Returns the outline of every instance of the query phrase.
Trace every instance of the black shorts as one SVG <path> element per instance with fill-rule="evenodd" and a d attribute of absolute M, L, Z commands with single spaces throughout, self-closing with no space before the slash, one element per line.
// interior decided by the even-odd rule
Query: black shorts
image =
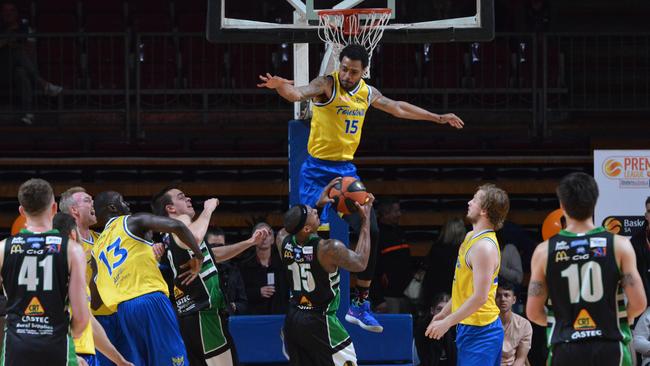
<path fill-rule="evenodd" d="M 610 366 L 614 365 L 627 366 L 632 366 L 632 357 L 628 346 L 622 342 L 601 340 L 591 340 L 589 341 L 561 343 L 552 346 L 549 356 L 551 366 Z"/>
<path fill-rule="evenodd" d="M 215 309 L 210 309 L 187 315 L 179 318 L 179 325 L 182 337 L 185 344 L 190 365 L 195 366 L 209 366 L 216 365 L 223 366 L 238 365 L 237 357 L 233 341 L 228 329 L 228 323 L 226 315 L 221 313 Z"/>
<path fill-rule="evenodd" d="M 285 319 L 283 331 L 283 340 L 286 351 L 289 357 L 289 365 L 294 366 L 357 366 L 356 354 L 351 339 L 349 335 L 338 319 L 335 314 L 326 314 L 316 311 L 301 310 L 291 306 Z"/>

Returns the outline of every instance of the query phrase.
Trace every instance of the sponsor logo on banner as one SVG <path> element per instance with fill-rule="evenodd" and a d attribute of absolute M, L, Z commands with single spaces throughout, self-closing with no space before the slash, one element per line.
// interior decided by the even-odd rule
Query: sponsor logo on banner
<path fill-rule="evenodd" d="M 602 170 L 607 179 L 618 180 L 619 184 L 619 188 L 646 188 L 650 187 L 650 156 L 628 155 L 623 156 L 610 156 L 605 159 L 602 166 Z"/>
<path fill-rule="evenodd" d="M 576 330 L 591 330 L 596 329 L 597 326 L 593 319 L 587 310 L 583 308 L 580 311 L 577 317 L 574 322 L 573 327 Z"/>
<path fill-rule="evenodd" d="M 567 261 L 570 259 L 566 252 L 567 251 L 560 251 L 556 253 L 555 257 L 555 261 L 556 263 L 560 262 Z"/>
<path fill-rule="evenodd" d="M 588 240 L 586 239 L 577 239 L 579 240 L 574 240 L 570 242 L 570 247 L 573 248 L 579 246 L 585 246 L 589 244 Z"/>
<path fill-rule="evenodd" d="M 603 221 L 602 225 L 611 233 L 626 236 L 632 236 L 640 230 L 642 230 L 644 222 L 645 221 L 643 216 L 607 216 Z"/>
<path fill-rule="evenodd" d="M 606 247 L 607 245 L 607 239 L 605 238 L 601 238 L 595 237 L 597 238 L 589 238 L 590 248 Z"/>
<path fill-rule="evenodd" d="M 568 250 L 569 248 L 569 247 L 566 241 L 557 241 L 555 247 L 555 251 L 564 250 Z"/>

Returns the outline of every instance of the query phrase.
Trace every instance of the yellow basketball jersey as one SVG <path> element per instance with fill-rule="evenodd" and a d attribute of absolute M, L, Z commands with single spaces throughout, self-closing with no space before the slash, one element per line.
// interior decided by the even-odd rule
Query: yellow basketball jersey
<path fill-rule="evenodd" d="M 334 161 L 348 161 L 352 160 L 360 141 L 362 129 L 366 113 L 370 105 L 372 94 L 371 89 L 362 78 L 354 90 L 350 91 L 344 90 L 339 83 L 338 72 L 331 73 L 334 83 L 331 97 L 327 102 L 321 103 L 314 102 L 308 146 L 308 151 L 310 155 L 318 159 Z"/>
<path fill-rule="evenodd" d="M 93 335 L 92 328 L 92 320 L 90 320 L 87 325 L 82 334 L 79 338 L 73 338 L 76 353 L 86 355 L 95 354 L 95 348 Z M 86 291 L 88 299 L 88 306 L 90 309 L 90 289 L 86 286 Z"/>
<path fill-rule="evenodd" d="M 490 288 L 487 302 L 484 304 L 474 313 L 460 322 L 461 324 L 477 326 L 484 326 L 490 324 L 495 321 L 498 316 L 500 311 L 495 302 L 496 290 L 498 286 L 498 281 L 497 279 L 500 267 L 500 251 L 495 232 L 491 230 L 487 230 L 477 233 L 469 232 L 459 249 L 453 282 L 451 299 L 452 303 L 452 312 L 454 312 L 474 293 L 473 284 L 473 274 L 472 269 L 468 264 L 468 259 L 467 255 L 474 244 L 480 240 L 485 239 L 494 243 L 497 249 L 498 253 L 499 264 L 492 276 L 492 283 Z"/>
<path fill-rule="evenodd" d="M 168 288 L 158 268 L 158 263 L 151 247 L 153 244 L 135 235 L 129 231 L 127 223 L 129 215 L 116 217 L 110 220 L 93 247 L 93 256 L 97 262 L 98 272 L 96 281 L 97 287 L 104 303 L 110 309 L 116 312 L 118 304 L 145 294 L 156 292 L 162 292 L 168 296 Z"/>
<path fill-rule="evenodd" d="M 86 239 L 87 238 L 82 238 L 82 243 L 84 251 L 86 255 L 86 260 L 87 264 L 86 269 L 86 279 L 88 285 L 92 279 L 92 270 L 90 262 L 92 255 L 92 251 L 94 244 L 101 234 L 90 229 L 90 237 Z M 97 310 L 91 309 L 92 314 L 97 316 L 101 316 L 113 314 L 114 312 L 102 304 Z"/>

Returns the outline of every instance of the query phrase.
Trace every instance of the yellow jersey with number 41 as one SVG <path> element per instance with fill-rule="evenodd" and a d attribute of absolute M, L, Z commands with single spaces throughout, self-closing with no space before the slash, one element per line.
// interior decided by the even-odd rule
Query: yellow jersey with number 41
<path fill-rule="evenodd" d="M 323 103 L 314 102 L 310 133 L 308 143 L 308 151 L 311 156 L 319 159 L 333 161 L 348 161 L 352 160 L 360 141 L 362 129 L 366 113 L 372 100 L 372 88 L 361 79 L 356 87 L 349 92 L 340 86 L 338 72 L 333 72 L 331 76 L 334 82 L 331 99 Z"/>
<path fill-rule="evenodd" d="M 125 301 L 153 292 L 161 292 L 169 296 L 168 288 L 158 268 L 158 263 L 152 249 L 153 244 L 131 233 L 128 228 L 129 215 L 112 218 L 107 224 L 105 228 L 93 246 L 93 256 L 97 263 L 98 270 L 96 282 L 98 290 L 104 303 L 109 309 L 116 311 L 119 304 Z"/>

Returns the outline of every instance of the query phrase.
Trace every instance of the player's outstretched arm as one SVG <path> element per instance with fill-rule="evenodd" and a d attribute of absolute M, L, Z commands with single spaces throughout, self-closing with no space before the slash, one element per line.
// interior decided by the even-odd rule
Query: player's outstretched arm
<path fill-rule="evenodd" d="M 306 86 L 296 87 L 293 85 L 293 81 L 266 73 L 266 75 L 258 75 L 262 83 L 256 85 L 261 88 L 264 87 L 277 90 L 278 94 L 288 101 L 291 102 L 305 101 L 318 96 L 325 95 L 329 97 L 328 93 L 331 93 L 332 82 L 331 79 L 326 76 L 317 77 Z"/>
<path fill-rule="evenodd" d="M 268 236 L 273 235 L 267 228 L 261 228 L 257 229 L 249 239 L 230 245 L 225 245 L 217 247 L 213 247 L 212 250 L 216 260 L 219 263 L 226 261 L 238 255 L 250 247 L 258 245 L 264 242 Z"/>
<path fill-rule="evenodd" d="M 370 193 L 368 202 L 362 205 L 355 201 L 362 222 L 359 237 L 354 251 L 350 250 L 341 242 L 337 240 L 327 240 L 323 241 L 318 252 L 318 258 L 324 269 L 328 270 L 330 273 L 335 271 L 338 266 L 352 272 L 361 272 L 367 267 L 370 250 L 370 236 L 369 223 L 370 211 L 375 197 Z"/>
<path fill-rule="evenodd" d="M 108 338 L 103 328 L 99 322 L 91 315 L 90 319 L 92 324 L 93 337 L 95 346 L 98 350 L 110 360 L 118 366 L 133 366 L 133 364 L 126 360 L 114 346 Z"/>
<path fill-rule="evenodd" d="M 536 247 L 531 262 L 531 276 L 528 288 L 528 294 L 526 308 L 526 314 L 528 319 L 532 322 L 545 327 L 547 326 L 547 316 L 545 310 L 545 306 L 548 295 L 546 279 L 546 266 L 548 255 L 548 241 L 545 241 Z"/>
<path fill-rule="evenodd" d="M 371 86 L 372 90 L 373 100 L 371 101 L 371 105 L 376 108 L 399 118 L 415 120 L 425 120 L 434 122 L 440 124 L 448 124 L 453 127 L 459 129 L 463 128 L 464 122 L 453 113 L 444 114 L 440 115 L 403 101 L 395 101 L 383 95 L 375 88 Z"/>
<path fill-rule="evenodd" d="M 636 264 L 636 256 L 632 245 L 628 239 L 624 237 L 615 235 L 615 252 L 619 257 L 620 263 L 619 267 L 621 276 L 620 282 L 623 289 L 628 300 L 626 309 L 629 323 L 632 324 L 635 318 L 642 314 L 646 309 L 647 301 L 642 281 L 639 274 Z"/>
<path fill-rule="evenodd" d="M 67 249 L 69 273 L 68 296 L 70 303 L 71 311 L 73 315 L 71 322 L 71 332 L 74 338 L 80 337 L 88 324 L 90 315 L 86 291 L 85 271 L 86 267 L 85 256 L 81 245 L 75 241 L 69 239 Z"/>
<path fill-rule="evenodd" d="M 129 217 L 127 224 L 129 229 L 130 230 L 137 235 L 143 235 L 143 233 L 149 230 L 156 232 L 161 232 L 170 233 L 175 235 L 192 250 L 194 256 L 202 261 L 203 257 L 201 250 L 199 248 L 194 236 L 187 226 L 181 221 L 162 216 L 158 216 L 147 213 L 138 213 Z"/>

